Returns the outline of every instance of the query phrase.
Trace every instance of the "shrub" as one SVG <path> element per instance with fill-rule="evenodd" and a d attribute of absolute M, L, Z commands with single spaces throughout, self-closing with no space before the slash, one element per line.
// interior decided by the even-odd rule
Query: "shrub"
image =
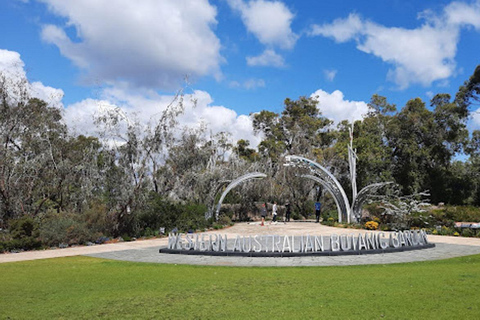
<path fill-rule="evenodd" d="M 368 230 L 377 230 L 379 225 L 377 222 L 373 221 L 369 221 L 365 223 L 365 228 Z"/>
<path fill-rule="evenodd" d="M 231 218 L 225 215 L 223 215 L 219 217 L 218 224 L 222 226 L 228 226 L 232 224 L 232 220 L 230 219 Z"/>
<path fill-rule="evenodd" d="M 332 217 L 329 217 L 329 218 L 323 221 L 323 224 L 330 226 L 334 226 L 336 222 L 336 219 Z"/>
<path fill-rule="evenodd" d="M 292 212 L 291 215 L 291 219 L 294 220 L 301 220 L 301 217 L 299 213 L 297 212 Z"/>
<path fill-rule="evenodd" d="M 87 226 L 90 230 L 104 234 L 108 234 L 111 229 L 113 229 L 112 223 L 111 219 L 108 219 L 108 211 L 107 207 L 105 203 L 97 202 L 92 202 L 89 207 L 82 215 L 82 220 L 85 221 Z"/>
<path fill-rule="evenodd" d="M 134 233 L 138 236 L 145 234 L 147 228 L 158 231 L 160 227 L 164 227 L 167 233 L 176 227 L 180 232 L 186 232 L 207 228 L 210 224 L 205 218 L 205 213 L 207 212 L 207 208 L 203 205 L 191 203 L 183 204 L 164 199 L 159 194 L 151 194 L 148 203 L 143 210 L 136 215 L 135 222 L 138 228 Z"/>
<path fill-rule="evenodd" d="M 329 221 L 330 217 L 331 219 L 332 217 L 333 221 L 337 221 L 338 213 L 336 210 L 324 210 L 321 215 L 323 221 Z"/>
<path fill-rule="evenodd" d="M 439 234 L 442 235 L 453 235 L 454 231 L 454 230 L 446 226 L 442 226 L 440 229 Z"/>
<path fill-rule="evenodd" d="M 26 216 L 21 218 L 10 221 L 10 236 L 11 238 L 3 242 L 2 246 L 4 251 L 21 250 L 28 250 L 37 249 L 41 247 L 41 243 L 38 237 L 38 222 L 32 218 Z"/>
<path fill-rule="evenodd" d="M 473 237 L 475 235 L 475 231 L 473 231 L 473 230 L 469 228 L 466 228 L 462 230 L 461 235 L 464 237 Z"/>
<path fill-rule="evenodd" d="M 78 216 L 72 213 L 64 212 L 57 213 L 49 212 L 44 218 L 39 229 L 40 233 L 40 239 L 45 245 L 52 246 L 57 246 L 62 243 L 70 245 L 77 244 L 82 244 L 99 239 L 102 234 L 89 229 L 86 222 L 81 220 Z"/>

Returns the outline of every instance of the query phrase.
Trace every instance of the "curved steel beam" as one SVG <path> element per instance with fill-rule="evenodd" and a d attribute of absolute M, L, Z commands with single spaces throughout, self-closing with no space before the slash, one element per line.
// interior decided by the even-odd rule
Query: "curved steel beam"
<path fill-rule="evenodd" d="M 262 173 L 256 172 L 252 172 L 254 173 L 249 173 L 242 176 L 234 180 L 227 186 L 225 190 L 222 194 L 218 203 L 217 206 L 215 214 L 215 219 L 218 220 L 219 216 L 221 205 L 225 197 L 228 193 L 228 192 L 239 184 L 247 180 L 254 179 L 264 178 L 268 176 L 267 175 Z"/>
<path fill-rule="evenodd" d="M 364 203 L 367 199 L 369 193 L 375 192 L 382 187 L 392 183 L 394 182 L 383 182 L 381 183 L 376 183 L 368 185 L 361 189 L 354 200 L 352 207 L 352 212 L 353 218 L 359 221 L 361 217 L 361 210 Z"/>
<path fill-rule="evenodd" d="M 344 205 L 341 201 L 340 203 L 339 200 L 336 196 L 330 185 L 327 182 L 316 176 L 310 175 L 300 175 L 300 177 L 305 178 L 307 178 L 315 181 L 319 183 L 323 186 L 329 191 L 333 198 L 336 204 L 338 213 L 338 220 L 341 221 L 343 211 L 344 213 L 345 211 Z"/>
<path fill-rule="evenodd" d="M 319 176 L 321 180 L 325 181 L 326 184 L 328 184 L 330 190 L 336 199 L 337 205 L 341 206 L 342 212 L 342 217 L 339 217 L 339 222 L 343 222 L 341 218 L 345 215 L 349 224 L 350 222 L 351 215 L 350 213 L 351 209 L 349 201 L 347 197 L 343 188 L 336 178 L 325 168 L 319 164 L 311 160 L 298 156 L 294 155 L 286 156 L 287 165 L 301 166 L 309 169 L 315 174 Z"/>

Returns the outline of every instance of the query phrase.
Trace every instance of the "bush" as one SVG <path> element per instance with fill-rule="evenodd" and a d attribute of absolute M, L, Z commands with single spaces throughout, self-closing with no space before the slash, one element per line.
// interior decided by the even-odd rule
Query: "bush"
<path fill-rule="evenodd" d="M 472 206 L 447 206 L 433 210 L 432 209 L 430 213 L 435 220 L 437 225 L 445 225 L 451 227 L 453 224 L 453 222 L 480 222 L 480 208 Z"/>
<path fill-rule="evenodd" d="M 334 226 L 336 222 L 336 219 L 332 217 L 327 218 L 329 219 L 323 221 L 323 224 L 330 226 Z"/>
<path fill-rule="evenodd" d="M 231 218 L 225 215 L 223 215 L 219 217 L 218 224 L 222 226 L 228 226 L 232 224 L 232 220 L 230 219 Z"/>
<path fill-rule="evenodd" d="M 440 231 L 438 233 L 441 235 L 453 235 L 454 231 L 455 233 L 454 229 L 444 226 L 443 225 L 440 229 Z"/>
<path fill-rule="evenodd" d="M 148 203 L 145 208 L 136 215 L 136 220 L 137 230 L 135 230 L 135 235 L 138 236 L 145 235 L 147 228 L 154 230 L 159 230 L 160 227 L 163 227 L 167 233 L 176 227 L 181 232 L 193 231 L 209 227 L 212 223 L 205 219 L 205 214 L 207 210 L 206 206 L 192 203 L 183 204 L 164 199 L 159 194 L 151 194 Z"/>
<path fill-rule="evenodd" d="M 469 228 L 466 228 L 462 230 L 461 235 L 464 237 L 471 237 L 475 236 L 475 231 L 473 231 L 473 230 Z"/>
<path fill-rule="evenodd" d="M 301 220 L 301 217 L 299 213 L 297 212 L 292 212 L 291 215 L 291 219 L 294 220 Z"/>
<path fill-rule="evenodd" d="M 333 221 L 337 221 L 338 215 L 338 211 L 336 210 L 324 210 L 321 214 L 323 222 L 324 221 L 329 221 L 330 217 L 331 219 L 332 217 Z"/>
<path fill-rule="evenodd" d="M 379 225 L 378 222 L 373 221 L 369 221 L 365 223 L 365 228 L 368 230 L 377 230 Z"/>
<path fill-rule="evenodd" d="M 105 203 L 97 202 L 92 202 L 86 211 L 82 215 L 82 219 L 86 222 L 87 226 L 90 230 L 104 234 L 109 234 L 113 227 L 109 218 L 108 220 L 108 210 Z"/>
<path fill-rule="evenodd" d="M 77 244 L 83 244 L 90 241 L 93 242 L 101 237 L 101 233 L 90 230 L 87 226 L 86 222 L 81 220 L 77 215 L 66 212 L 55 213 L 50 211 L 43 219 L 39 230 L 40 232 L 40 239 L 45 245 L 52 246 L 57 246 L 63 243 L 64 244 L 72 245 Z"/>
<path fill-rule="evenodd" d="M 37 249 L 41 247 L 41 242 L 38 238 L 39 233 L 38 230 L 38 222 L 32 218 L 26 216 L 21 218 L 9 221 L 10 229 L 10 235 L 6 237 L 5 241 L 0 245 L 3 247 L 2 251 L 24 250 L 28 250 Z"/>

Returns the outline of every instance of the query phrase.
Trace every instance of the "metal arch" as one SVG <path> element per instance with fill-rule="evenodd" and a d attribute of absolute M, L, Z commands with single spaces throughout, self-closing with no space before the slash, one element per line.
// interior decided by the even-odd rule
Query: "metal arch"
<path fill-rule="evenodd" d="M 315 181 L 319 183 L 327 189 L 330 193 L 332 195 L 337 207 L 338 215 L 338 219 L 341 223 L 342 213 L 345 212 L 345 207 L 343 202 L 338 199 L 331 187 L 326 181 L 316 176 L 310 175 L 300 175 L 300 177 L 305 178 L 307 178 Z"/>
<path fill-rule="evenodd" d="M 374 192 L 381 188 L 382 187 L 392 183 L 394 182 L 382 182 L 380 183 L 376 183 L 368 185 L 361 189 L 354 200 L 352 208 L 353 217 L 358 221 L 360 220 L 361 216 L 361 210 L 364 203 L 367 199 L 369 193 Z"/>
<path fill-rule="evenodd" d="M 311 160 L 299 156 L 293 155 L 289 155 L 291 156 L 286 156 L 286 160 L 289 165 L 298 165 L 303 166 L 309 168 L 312 172 L 320 177 L 328 186 L 328 187 L 336 199 L 337 204 L 342 210 L 342 217 L 344 214 L 347 218 L 347 222 L 350 223 L 350 212 L 351 210 L 349 201 L 342 186 L 338 181 L 327 169 L 323 167 L 319 164 Z M 339 218 L 339 222 L 342 222 L 341 215 Z"/>
<path fill-rule="evenodd" d="M 228 192 L 239 184 L 247 180 L 254 179 L 264 178 L 268 176 L 267 175 L 262 173 L 256 172 L 252 172 L 254 173 L 249 173 L 242 176 L 234 180 L 227 186 L 225 190 L 222 194 L 216 208 L 215 217 L 216 220 L 218 220 L 220 211 L 221 205 L 225 197 L 228 193 Z"/>

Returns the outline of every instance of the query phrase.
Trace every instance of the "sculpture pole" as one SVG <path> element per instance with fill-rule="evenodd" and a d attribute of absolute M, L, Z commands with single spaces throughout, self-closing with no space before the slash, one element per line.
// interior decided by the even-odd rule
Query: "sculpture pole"
<path fill-rule="evenodd" d="M 352 205 L 351 212 L 353 212 L 353 207 L 355 200 L 357 197 L 356 171 L 356 161 L 358 158 L 356 154 L 356 150 L 353 149 L 353 134 L 354 126 L 352 121 L 351 127 L 349 129 L 350 143 L 348 147 L 348 152 L 350 176 L 352 191 Z M 357 217 L 353 217 L 353 219 L 357 220 Z"/>

